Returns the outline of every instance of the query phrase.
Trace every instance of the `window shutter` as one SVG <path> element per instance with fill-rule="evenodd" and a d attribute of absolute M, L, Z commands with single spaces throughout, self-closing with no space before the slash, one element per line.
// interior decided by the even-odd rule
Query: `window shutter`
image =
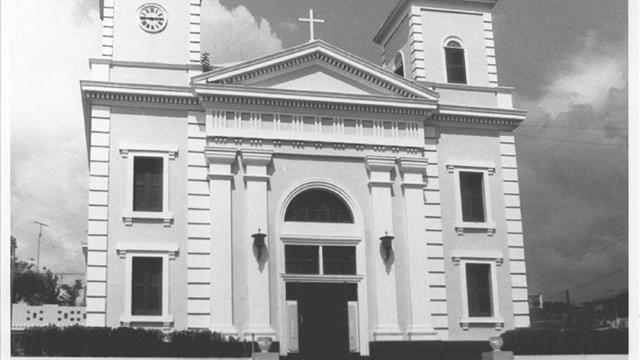
<path fill-rule="evenodd" d="M 134 204 L 133 211 L 150 211 L 159 212 L 163 210 L 163 159 L 159 157 L 136 157 L 134 161 L 134 197 L 133 202 Z"/>
<path fill-rule="evenodd" d="M 288 353 L 295 353 L 299 352 L 299 335 L 298 328 L 299 330 L 298 317 L 298 307 L 297 300 L 287 300 L 287 308 L 288 338 Z"/>
<path fill-rule="evenodd" d="M 348 316 L 349 338 L 349 351 L 353 353 L 359 352 L 359 333 L 358 328 L 359 324 L 358 319 L 358 301 L 348 301 Z"/>

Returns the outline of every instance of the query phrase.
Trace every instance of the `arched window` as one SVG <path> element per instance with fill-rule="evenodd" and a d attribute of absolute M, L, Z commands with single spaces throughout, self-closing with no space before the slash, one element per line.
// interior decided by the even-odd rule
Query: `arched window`
<path fill-rule="evenodd" d="M 445 54 L 447 77 L 448 83 L 454 83 L 467 84 L 466 76 L 465 61 L 464 50 L 462 46 L 458 41 L 450 40 L 445 45 Z"/>
<path fill-rule="evenodd" d="M 287 209 L 285 215 L 285 221 L 300 222 L 344 223 L 353 223 L 353 217 L 347 205 L 338 197 L 329 191 L 317 189 L 313 189 L 302 192 L 292 200 Z"/>
<path fill-rule="evenodd" d="M 405 76 L 404 71 L 404 64 L 403 57 L 401 52 L 398 52 L 395 57 L 394 62 L 394 73 L 402 77 L 404 77 Z"/>

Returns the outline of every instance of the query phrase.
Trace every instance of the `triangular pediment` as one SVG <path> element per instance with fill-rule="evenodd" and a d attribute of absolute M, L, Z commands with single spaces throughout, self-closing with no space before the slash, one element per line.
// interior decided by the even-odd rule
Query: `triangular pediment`
<path fill-rule="evenodd" d="M 438 96 L 436 92 L 394 74 L 376 65 L 321 41 L 315 41 L 261 58 L 208 72 L 193 78 L 193 84 L 214 84 L 244 86 L 277 90 L 328 93 L 357 96 L 376 96 L 436 100 Z"/>

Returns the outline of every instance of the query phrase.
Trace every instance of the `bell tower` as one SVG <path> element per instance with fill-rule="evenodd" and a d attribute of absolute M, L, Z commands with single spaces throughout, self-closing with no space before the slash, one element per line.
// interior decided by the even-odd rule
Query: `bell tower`
<path fill-rule="evenodd" d="M 465 85 L 485 87 L 498 87 L 495 50 L 493 36 L 492 9 L 499 0 L 400 0 L 375 36 L 374 41 L 382 46 L 382 63 L 385 68 L 411 80 L 442 84 Z"/>
<path fill-rule="evenodd" d="M 91 59 L 92 80 L 104 81 L 188 85 L 187 76 L 183 76 L 186 69 L 188 76 L 198 75 L 200 66 L 200 18 L 201 0 L 100 0 L 100 12 L 103 25 L 101 55 L 100 59 Z M 184 73 L 179 76 L 177 72 Z"/>

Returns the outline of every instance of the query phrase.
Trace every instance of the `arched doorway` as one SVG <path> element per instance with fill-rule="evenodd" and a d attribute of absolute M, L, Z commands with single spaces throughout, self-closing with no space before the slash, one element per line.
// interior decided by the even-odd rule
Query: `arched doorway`
<path fill-rule="evenodd" d="M 341 187 L 325 180 L 312 180 L 300 184 L 292 189 L 281 203 L 279 223 L 279 291 L 281 302 L 281 354 L 291 356 L 298 354 L 306 359 L 345 358 L 351 354 L 368 355 L 366 304 L 366 285 L 364 281 L 366 271 L 363 224 L 359 208 L 350 195 Z"/>

